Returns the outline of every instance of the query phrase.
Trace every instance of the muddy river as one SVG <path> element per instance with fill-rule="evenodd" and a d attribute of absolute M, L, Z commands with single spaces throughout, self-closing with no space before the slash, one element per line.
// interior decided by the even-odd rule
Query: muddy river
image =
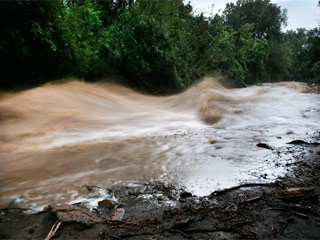
<path fill-rule="evenodd" d="M 204 79 L 196 85 L 184 92 L 173 96 L 159 97 L 144 95 L 118 85 L 102 83 L 91 84 L 78 81 L 60 82 L 13 94 L 2 94 L 0 104 L 0 207 L 9 203 L 28 208 L 39 209 L 48 204 L 69 203 L 84 201 L 93 206 L 100 200 L 106 197 L 112 197 L 107 189 L 116 186 L 128 186 L 148 181 L 162 181 L 174 183 L 198 195 L 205 195 L 217 189 L 233 186 L 242 182 L 271 181 L 283 174 L 285 170 L 280 163 L 281 159 L 271 159 L 269 149 L 256 147 L 258 143 L 265 143 L 275 148 L 280 147 L 295 139 L 308 139 L 308 135 L 320 129 L 320 95 L 310 93 L 305 85 L 300 83 L 286 83 L 268 84 L 239 89 L 225 89 L 212 79 Z M 88 192 L 86 186 L 94 186 L 101 187 L 100 191 L 94 195 Z"/>

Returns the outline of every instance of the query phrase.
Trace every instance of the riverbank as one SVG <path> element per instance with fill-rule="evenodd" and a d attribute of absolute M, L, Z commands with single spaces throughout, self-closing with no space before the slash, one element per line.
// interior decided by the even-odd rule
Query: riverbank
<path fill-rule="evenodd" d="M 205 197 L 197 197 L 169 183 L 153 182 L 112 189 L 116 201 L 108 199 L 99 202 L 98 207 L 90 210 L 80 203 L 72 205 L 54 206 L 48 207 L 41 212 L 34 214 L 28 214 L 28 210 L 17 208 L 5 208 L 0 210 L 0 239 L 43 239 L 47 237 L 55 239 L 226 239 L 252 238 L 265 239 L 318 239 L 320 227 L 320 204 L 319 200 L 320 186 L 320 159 L 319 133 L 307 141 L 298 140 L 277 149 L 270 149 L 273 155 L 287 159 L 287 174 L 272 183 L 247 183 L 227 189 L 216 191 Z M 96 191 L 97 186 L 87 186 L 90 191 Z M 269 147 L 263 144 L 259 147 Z"/>

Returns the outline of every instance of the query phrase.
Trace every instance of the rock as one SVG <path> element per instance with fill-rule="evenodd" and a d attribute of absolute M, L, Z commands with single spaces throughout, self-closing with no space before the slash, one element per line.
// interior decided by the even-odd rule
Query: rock
<path fill-rule="evenodd" d="M 189 192 L 183 192 L 180 194 L 180 198 L 185 198 L 192 197 L 192 194 Z"/>
<path fill-rule="evenodd" d="M 210 140 L 209 142 L 210 144 L 214 144 L 218 142 L 215 140 Z"/>
<path fill-rule="evenodd" d="M 105 199 L 103 200 L 98 202 L 98 205 L 100 208 L 111 209 L 109 210 L 113 209 L 116 205 L 117 204 L 113 201 L 109 199 Z"/>
<path fill-rule="evenodd" d="M 52 212 L 56 215 L 58 219 L 64 222 L 75 222 L 82 223 L 87 225 L 91 225 L 95 223 L 100 223 L 106 220 L 107 219 L 98 214 L 93 212 L 88 211 L 90 210 L 79 208 L 81 207 L 66 205 L 61 205 L 63 206 L 56 207 L 52 209 Z"/>
<path fill-rule="evenodd" d="M 125 209 L 123 208 L 119 208 L 115 210 L 112 214 L 111 220 L 114 221 L 121 221 L 125 212 Z"/>
<path fill-rule="evenodd" d="M 301 140 L 294 140 L 292 141 L 287 143 L 287 144 L 298 145 L 320 145 L 320 143 L 316 142 L 308 142 Z"/>
<path fill-rule="evenodd" d="M 293 144 L 298 145 L 305 144 L 309 144 L 309 143 L 302 140 L 293 140 L 293 141 L 286 143 L 289 144 Z"/>
<path fill-rule="evenodd" d="M 259 143 L 255 146 L 262 148 L 269 149 L 269 150 L 273 150 L 274 148 L 268 144 L 264 143 Z"/>

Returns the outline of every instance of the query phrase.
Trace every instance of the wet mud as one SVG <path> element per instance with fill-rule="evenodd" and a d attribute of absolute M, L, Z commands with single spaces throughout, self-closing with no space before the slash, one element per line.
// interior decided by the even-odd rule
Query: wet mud
<path fill-rule="evenodd" d="M 302 141 L 297 139 L 281 147 L 268 148 L 273 159 L 284 159 L 286 174 L 269 183 L 257 182 L 245 182 L 230 188 L 216 190 L 205 196 L 197 196 L 176 185 L 166 182 L 153 181 L 102 189 L 108 192 L 111 197 L 100 201 L 96 208 L 89 208 L 81 202 L 75 203 L 71 205 L 49 206 L 39 213 L 30 213 L 28 209 L 22 209 L 12 205 L 0 210 L 0 239 L 7 239 L 171 239 L 319 239 L 320 225 L 320 135 L 318 131 L 311 137 Z M 101 191 L 101 186 L 86 186 L 88 192 L 95 193 Z M 263 148 L 268 146 L 257 142 Z"/>

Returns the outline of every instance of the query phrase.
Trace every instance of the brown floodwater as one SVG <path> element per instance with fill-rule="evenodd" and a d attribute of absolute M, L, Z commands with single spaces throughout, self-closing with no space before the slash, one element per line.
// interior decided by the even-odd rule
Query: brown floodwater
<path fill-rule="evenodd" d="M 205 195 L 219 188 L 229 187 L 243 181 L 254 181 L 264 175 L 265 180 L 271 180 L 282 174 L 284 170 L 268 159 L 269 150 L 256 147 L 256 143 L 263 142 L 279 148 L 294 139 L 306 139 L 308 135 L 320 129 L 320 95 L 306 92 L 307 87 L 301 83 L 288 83 L 268 84 L 239 89 L 226 89 L 208 77 L 181 94 L 163 97 L 144 95 L 124 87 L 109 83 L 86 83 L 78 81 L 58 82 L 18 93 L 3 94 L 0 101 L 0 206 L 10 203 L 29 208 L 41 208 L 47 204 L 70 203 L 86 200 L 94 205 L 100 199 L 111 196 L 105 188 L 117 185 L 129 185 L 151 180 L 167 181 L 181 185 L 187 190 L 199 195 Z M 103 187 L 93 195 L 84 186 Z"/>

